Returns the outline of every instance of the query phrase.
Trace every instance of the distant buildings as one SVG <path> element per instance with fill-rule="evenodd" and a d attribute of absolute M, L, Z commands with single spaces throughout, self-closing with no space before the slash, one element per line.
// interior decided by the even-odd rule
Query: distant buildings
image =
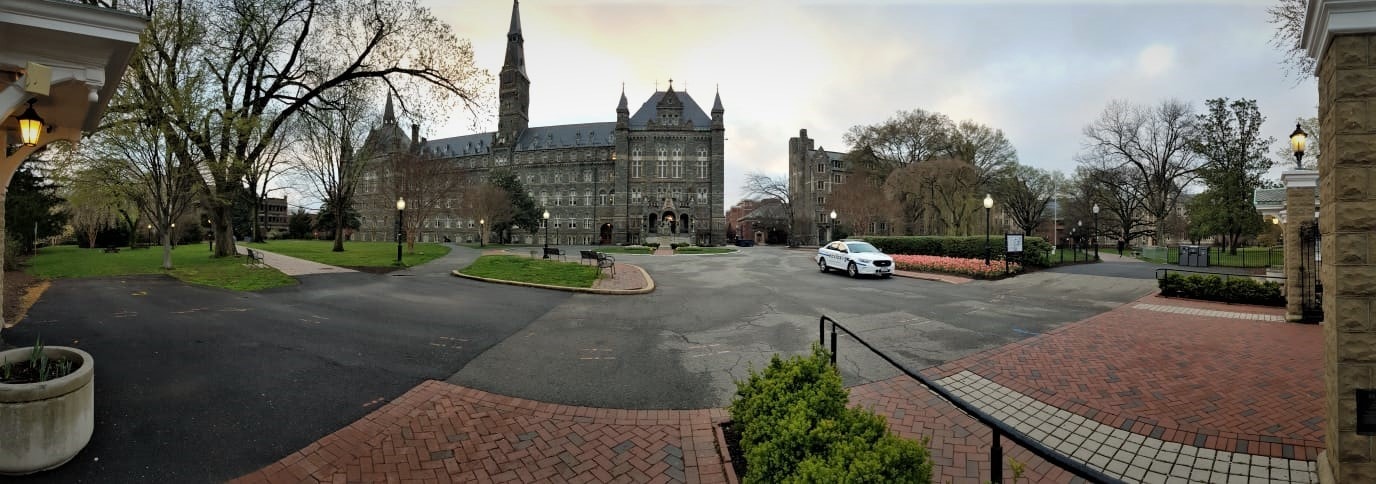
<path fill-rule="evenodd" d="M 801 129 L 798 137 L 790 138 L 788 155 L 789 165 L 789 197 L 793 207 L 795 220 L 792 237 L 796 242 L 806 245 L 819 245 L 823 243 L 830 223 L 827 197 L 846 180 L 849 170 L 844 164 L 846 153 L 829 151 L 819 147 L 814 150 L 814 140 L 807 137 L 807 129 Z"/>

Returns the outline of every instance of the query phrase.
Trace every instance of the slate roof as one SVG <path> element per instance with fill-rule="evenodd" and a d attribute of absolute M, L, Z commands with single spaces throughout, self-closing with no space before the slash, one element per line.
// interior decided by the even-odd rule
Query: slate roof
<path fill-rule="evenodd" d="M 574 124 L 529 128 L 523 132 L 517 145 L 516 151 L 523 151 L 579 147 L 613 147 L 614 122 Z M 444 157 L 459 157 L 490 153 L 494 132 L 485 132 L 455 137 L 429 140 L 426 145 L 426 150 L 433 154 Z"/>
<path fill-rule="evenodd" d="M 683 105 L 683 118 L 689 120 L 696 128 L 709 128 L 711 124 L 711 119 L 693 99 L 687 92 L 679 91 L 673 91 Z M 650 120 L 657 118 L 657 105 L 667 92 L 657 91 L 647 99 L 637 111 L 630 117 L 630 126 L 634 128 L 644 128 Z"/>
<path fill-rule="evenodd" d="M 1286 197 L 1285 188 L 1274 188 L 1272 189 L 1258 189 L 1254 191 L 1253 203 L 1257 208 L 1282 207 L 1285 205 Z"/>
<path fill-rule="evenodd" d="M 783 219 L 787 219 L 787 213 L 783 206 L 775 200 L 769 199 L 761 202 L 761 205 L 756 208 L 740 219 L 743 220 L 749 220 L 762 221 Z"/>

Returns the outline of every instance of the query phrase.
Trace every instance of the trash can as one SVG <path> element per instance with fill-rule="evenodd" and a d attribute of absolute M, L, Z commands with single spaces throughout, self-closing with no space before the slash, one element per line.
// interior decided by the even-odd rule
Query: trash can
<path fill-rule="evenodd" d="M 1208 267 L 1208 250 L 1206 246 L 1190 245 L 1183 245 L 1178 248 L 1179 253 L 1178 260 L 1178 265 L 1188 267 Z"/>

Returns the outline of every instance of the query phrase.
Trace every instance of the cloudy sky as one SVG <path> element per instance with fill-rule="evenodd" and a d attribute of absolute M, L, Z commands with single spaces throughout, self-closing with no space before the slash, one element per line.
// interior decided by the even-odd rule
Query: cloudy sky
<path fill-rule="evenodd" d="M 1175 97 L 1200 107 L 1207 98 L 1256 98 L 1267 120 L 1265 131 L 1279 140 L 1290 133 L 1295 117 L 1316 115 L 1317 93 L 1313 80 L 1296 83 L 1277 65 L 1282 56 L 1267 44 L 1272 32 L 1264 13 L 1271 0 L 1081 0 L 778 1 L 774 0 L 526 0 L 520 4 L 528 71 L 532 82 L 531 125 L 611 121 L 623 82 L 633 109 L 670 78 L 707 108 L 718 85 L 726 111 L 726 205 L 742 198 L 741 183 L 745 173 L 786 174 L 788 139 L 804 127 L 826 149 L 845 151 L 842 135 L 852 125 L 880 122 L 901 109 L 923 108 L 1001 128 L 1015 146 L 1022 164 L 1070 172 L 1083 140 L 1081 131 L 1113 98 L 1148 104 Z M 461 36 L 471 39 L 479 65 L 494 75 L 500 70 L 511 9 L 510 0 L 428 1 L 431 8 Z M 443 124 L 426 126 L 431 139 L 471 133 L 473 120 L 456 117 Z M 496 128 L 495 110 L 475 121 L 483 131 Z"/>

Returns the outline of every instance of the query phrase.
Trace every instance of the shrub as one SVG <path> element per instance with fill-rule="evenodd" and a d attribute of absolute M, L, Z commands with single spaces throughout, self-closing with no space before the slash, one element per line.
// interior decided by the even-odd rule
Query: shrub
<path fill-rule="evenodd" d="M 867 410 L 847 407 L 848 391 L 843 387 L 839 372 L 829 363 L 829 354 L 816 344 L 810 357 L 797 356 L 784 361 L 775 355 L 762 373 L 751 370 L 747 380 L 739 382 L 736 397 L 728 410 L 741 433 L 741 445 L 748 467 L 742 482 L 930 482 L 931 464 L 927 451 L 922 445 L 889 434 L 884 418 Z"/>
<path fill-rule="evenodd" d="M 1276 282 L 1258 282 L 1248 277 L 1242 276 L 1225 280 L 1217 275 L 1193 275 L 1169 274 L 1158 281 L 1162 296 L 1188 298 L 1259 305 L 1284 306 L 1285 301 L 1281 294 L 1281 284 Z"/>
<path fill-rule="evenodd" d="M 913 255 L 923 255 L 975 259 L 983 259 L 985 255 L 985 238 L 981 236 L 953 237 L 935 236 L 900 236 L 898 237 L 867 237 L 863 239 L 888 254 Z M 1050 243 L 1039 237 L 1025 237 L 1023 259 L 1027 265 L 1046 266 L 1052 247 Z M 989 241 L 993 257 L 1002 260 L 1005 254 L 1005 246 L 1002 237 L 993 237 Z"/>
<path fill-rule="evenodd" d="M 997 259 L 987 266 L 982 258 L 978 259 L 917 255 L 893 255 L 892 257 L 898 269 L 921 272 L 937 272 L 955 274 L 978 278 L 990 279 L 1002 277 L 1007 274 L 1015 274 L 1022 271 L 1022 266 L 1017 263 L 1009 263 L 1006 269 L 1003 261 Z"/>
<path fill-rule="evenodd" d="M 656 242 L 651 242 L 653 243 L 648 243 L 644 244 L 645 246 L 650 247 L 655 249 L 659 249 L 660 243 Z"/>

